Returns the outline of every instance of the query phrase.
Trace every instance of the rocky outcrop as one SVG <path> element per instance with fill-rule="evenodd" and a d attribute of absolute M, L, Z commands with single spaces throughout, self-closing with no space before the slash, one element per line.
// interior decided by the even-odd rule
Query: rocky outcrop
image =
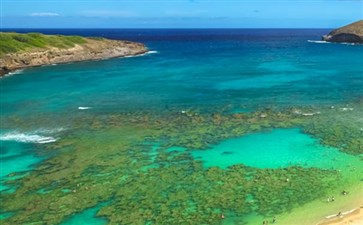
<path fill-rule="evenodd" d="M 90 60 L 95 60 L 136 55 L 145 53 L 148 51 L 144 44 L 127 41 L 123 41 L 103 39 L 98 39 L 84 38 L 87 42 L 83 44 L 77 44 L 73 47 L 69 48 L 57 48 L 53 47 L 38 49 L 31 49 L 24 51 L 6 54 L 0 57 L 0 76 L 15 70 L 30 67 L 54 64 L 66 63 Z"/>
<path fill-rule="evenodd" d="M 338 42 L 355 43 L 359 43 L 363 44 L 363 20 L 361 20 L 356 22 L 340 28 L 334 30 L 328 34 L 323 36 L 322 38 L 324 41 L 333 42 Z"/>

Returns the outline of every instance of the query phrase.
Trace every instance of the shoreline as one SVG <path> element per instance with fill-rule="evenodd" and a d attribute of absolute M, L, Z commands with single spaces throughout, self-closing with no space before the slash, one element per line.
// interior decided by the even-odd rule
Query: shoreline
<path fill-rule="evenodd" d="M 41 67 L 48 66 L 52 66 L 69 64 L 81 62 L 85 62 L 100 61 L 118 58 L 130 58 L 134 57 L 143 56 L 150 54 L 157 53 L 157 51 L 151 50 L 145 49 L 147 50 L 138 53 L 126 55 L 116 56 L 101 58 L 90 59 L 75 61 L 70 61 L 57 63 L 53 63 L 38 65 L 27 66 L 15 68 L 10 69 L 5 71 L 0 69 L 0 79 L 6 77 L 12 76 L 17 74 L 21 74 L 24 69 L 31 68 Z"/>
<path fill-rule="evenodd" d="M 327 200 L 324 196 L 311 202 L 293 209 L 292 211 L 283 213 L 276 216 L 278 224 L 285 225 L 363 225 L 363 212 L 362 185 L 360 179 L 360 170 L 353 172 L 349 170 L 342 170 L 342 176 L 346 178 L 344 179 L 345 185 L 331 190 L 326 196 L 335 196 L 335 202 L 327 202 Z M 247 223 L 250 224 L 260 224 L 265 218 L 261 216 L 257 216 Z M 349 190 L 349 195 L 341 195 L 341 190 Z M 337 217 L 340 211 L 343 218 Z"/>
<path fill-rule="evenodd" d="M 82 37 L 83 43 L 74 43 L 72 47 L 65 48 L 61 47 L 49 45 L 40 48 L 32 46 L 29 49 L 17 51 L 5 54 L 0 56 L 0 77 L 20 69 L 56 64 L 61 64 L 78 62 L 100 60 L 122 57 L 131 57 L 146 54 L 150 50 L 142 43 L 122 40 L 102 39 L 94 39 Z M 54 41 L 58 40 L 61 37 L 42 35 Z"/>
<path fill-rule="evenodd" d="M 363 224 L 363 205 L 360 206 L 345 212 L 341 212 L 341 215 L 337 214 L 338 215 L 332 215 L 326 216 L 325 220 L 324 220 L 316 225 L 342 225 L 346 224 L 355 225 L 359 225 Z"/>

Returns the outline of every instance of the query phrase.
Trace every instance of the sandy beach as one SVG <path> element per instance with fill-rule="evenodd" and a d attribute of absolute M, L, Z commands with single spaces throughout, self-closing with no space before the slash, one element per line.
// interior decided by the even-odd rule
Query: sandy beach
<path fill-rule="evenodd" d="M 363 223 L 363 212 L 362 208 L 363 206 L 361 206 L 345 212 L 342 212 L 340 216 L 336 215 L 333 215 L 327 216 L 325 220 L 318 224 L 319 225 L 362 225 Z"/>

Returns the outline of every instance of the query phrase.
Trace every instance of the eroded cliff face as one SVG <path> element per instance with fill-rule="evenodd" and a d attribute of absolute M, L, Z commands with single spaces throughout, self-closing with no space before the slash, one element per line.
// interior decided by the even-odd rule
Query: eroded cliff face
<path fill-rule="evenodd" d="M 323 36 L 322 38 L 324 41 L 333 42 L 337 42 L 358 43 L 363 43 L 363 20 L 361 20 L 356 22 L 340 28 L 334 30 L 328 34 Z"/>
<path fill-rule="evenodd" d="M 17 69 L 45 65 L 65 63 L 92 60 L 94 60 L 135 55 L 146 53 L 148 51 L 144 44 L 126 41 L 111 40 L 103 39 L 99 40 L 86 38 L 87 43 L 83 44 L 78 44 L 73 47 L 65 49 L 52 47 L 44 49 L 32 49 L 25 51 L 6 54 L 0 57 L 0 76 Z"/>

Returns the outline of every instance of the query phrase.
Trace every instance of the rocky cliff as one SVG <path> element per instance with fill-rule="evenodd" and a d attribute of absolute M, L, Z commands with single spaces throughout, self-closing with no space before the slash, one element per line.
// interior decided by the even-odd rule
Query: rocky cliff
<path fill-rule="evenodd" d="M 359 20 L 361 21 L 358 21 L 340 28 L 336 29 L 332 31 L 328 34 L 323 36 L 322 38 L 324 41 L 333 42 L 337 42 L 358 43 L 362 43 L 363 45 L 363 20 Z"/>
<path fill-rule="evenodd" d="M 143 44 L 134 42 L 91 38 L 83 38 L 84 43 L 79 44 L 75 44 L 71 47 L 66 48 L 49 46 L 40 48 L 31 47 L 24 50 L 0 55 L 0 76 L 17 69 L 38 66 L 73 62 L 90 60 L 94 60 L 143 54 L 147 52 L 147 48 Z"/>

